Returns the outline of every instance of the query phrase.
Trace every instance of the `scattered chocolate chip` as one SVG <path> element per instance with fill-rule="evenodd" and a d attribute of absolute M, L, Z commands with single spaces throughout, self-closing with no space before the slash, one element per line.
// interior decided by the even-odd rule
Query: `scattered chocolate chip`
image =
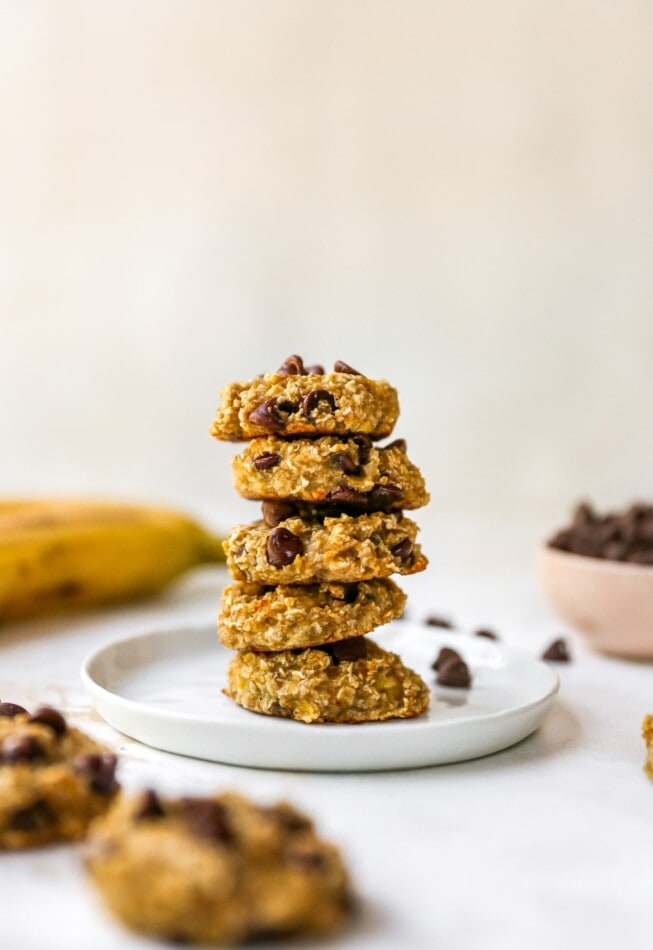
<path fill-rule="evenodd" d="M 291 502 L 279 500 L 270 500 L 262 502 L 262 510 L 263 518 L 266 524 L 271 527 L 275 527 L 288 518 L 292 517 L 297 513 L 295 505 Z"/>
<path fill-rule="evenodd" d="M 566 642 L 563 638 L 558 638 L 553 641 L 542 654 L 542 659 L 552 662 L 571 662 L 571 656 Z"/>
<path fill-rule="evenodd" d="M 332 458 L 335 465 L 344 473 L 350 475 L 356 475 L 360 474 L 360 465 L 355 461 L 351 457 L 347 452 L 339 452 L 333 454 Z"/>
<path fill-rule="evenodd" d="M 46 829 L 52 826 L 56 821 L 56 817 L 46 800 L 40 799 L 30 805 L 14 811 L 10 815 L 8 819 L 7 826 L 11 831 L 33 832 Z"/>
<path fill-rule="evenodd" d="M 157 818 L 162 817 L 165 813 L 159 797 L 155 791 L 151 789 L 147 789 L 141 795 L 134 813 L 134 817 L 137 821 Z"/>
<path fill-rule="evenodd" d="M 285 421 L 278 408 L 276 398 L 271 398 L 262 403 L 251 412 L 249 414 L 248 418 L 251 423 L 272 432 L 278 431 L 284 429 Z"/>
<path fill-rule="evenodd" d="M 47 726 L 57 735 L 62 735 L 66 732 L 67 724 L 63 715 L 52 707 L 44 706 L 38 708 L 30 717 L 29 721 L 33 723 L 38 723 Z"/>
<path fill-rule="evenodd" d="M 425 618 L 424 623 L 429 626 L 448 629 L 454 629 L 454 624 L 449 619 L 436 615 L 430 615 Z"/>
<path fill-rule="evenodd" d="M 287 358 L 277 371 L 277 375 L 307 375 L 307 371 L 304 367 L 302 358 L 298 354 L 293 354 Z"/>
<path fill-rule="evenodd" d="M 373 442 L 370 436 L 363 434 L 353 435 L 351 441 L 358 447 L 359 463 L 363 467 L 369 460 L 373 446 Z"/>
<path fill-rule="evenodd" d="M 280 568 L 292 564 L 296 557 L 303 553 L 303 543 L 299 537 L 295 535 L 287 529 L 282 527 L 276 527 L 269 533 L 266 544 L 266 555 L 268 563 L 275 567 Z"/>
<path fill-rule="evenodd" d="M 432 669 L 438 671 L 448 662 L 452 660 L 459 660 L 463 658 L 453 649 L 446 647 L 441 648 L 437 657 L 432 664 Z"/>
<path fill-rule="evenodd" d="M 0 717 L 8 717 L 12 718 L 16 716 L 27 712 L 27 710 L 20 705 L 9 702 L 0 702 Z"/>
<path fill-rule="evenodd" d="M 44 756 L 45 751 L 41 742 L 33 736 L 29 735 L 10 735 L 5 738 L 0 747 L 0 761 L 7 764 L 12 764 L 22 761 L 33 761 Z"/>
<path fill-rule="evenodd" d="M 387 509 L 403 500 L 403 491 L 400 487 L 393 483 L 386 483 L 388 484 L 375 486 L 369 494 L 369 504 L 374 508 Z"/>
<path fill-rule="evenodd" d="M 387 449 L 396 448 L 400 449 L 404 454 L 407 450 L 407 445 L 406 440 L 402 438 L 399 438 L 388 444 L 385 448 Z"/>
<path fill-rule="evenodd" d="M 334 363 L 334 371 L 337 373 L 343 373 L 351 375 L 364 375 L 356 370 L 345 362 L 339 360 Z"/>
<path fill-rule="evenodd" d="M 391 553 L 394 558 L 402 562 L 409 560 L 412 555 L 414 547 L 413 542 L 407 538 L 400 542 L 391 549 Z"/>
<path fill-rule="evenodd" d="M 326 390 L 318 389 L 309 392 L 303 399 L 302 405 L 305 417 L 310 421 L 310 416 L 320 403 L 324 403 L 329 405 L 333 412 L 336 408 L 336 404 L 334 396 Z"/>
<path fill-rule="evenodd" d="M 182 812 L 187 825 L 191 833 L 200 838 L 228 843 L 233 837 L 228 821 L 226 809 L 222 803 L 209 798 L 189 798 L 181 799 Z"/>
<path fill-rule="evenodd" d="M 92 789 L 99 794 L 111 794 L 119 788 L 115 778 L 115 773 L 117 765 L 117 757 L 112 754 L 84 754 L 76 757 L 73 763 L 73 767 L 79 774 L 88 779 Z"/>
<path fill-rule="evenodd" d="M 442 664 L 438 670 L 436 681 L 438 685 L 454 688 L 469 688 L 471 684 L 471 675 L 468 666 L 461 657 L 453 658 Z"/>
<path fill-rule="evenodd" d="M 493 631 L 489 629 L 481 628 L 475 631 L 475 636 L 485 638 L 491 640 L 497 641 L 501 638 Z"/>
<path fill-rule="evenodd" d="M 253 464 L 258 471 L 265 471 L 275 467 L 281 462 L 281 456 L 275 453 L 265 453 L 254 459 Z"/>
<path fill-rule="evenodd" d="M 348 661 L 352 662 L 359 659 L 363 659 L 367 657 L 367 642 L 363 636 L 346 639 L 327 644 L 322 645 L 317 648 L 327 653 L 331 656 L 333 664 L 337 666 L 342 661 Z"/>
<path fill-rule="evenodd" d="M 324 367 L 320 364 L 315 364 L 307 367 L 306 372 L 309 375 L 325 375 L 325 371 Z"/>

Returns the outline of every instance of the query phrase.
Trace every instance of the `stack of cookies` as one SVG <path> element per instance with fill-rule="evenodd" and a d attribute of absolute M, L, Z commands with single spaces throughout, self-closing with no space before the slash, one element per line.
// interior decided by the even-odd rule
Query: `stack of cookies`
<path fill-rule="evenodd" d="M 383 650 L 364 635 L 403 614 L 406 598 L 389 576 L 421 572 L 428 564 L 415 541 L 418 528 L 402 511 L 423 506 L 429 499 L 420 471 L 408 460 L 403 439 L 380 448 L 374 442 L 390 435 L 399 413 L 397 392 L 384 380 L 371 380 L 340 361 L 329 374 L 320 366 L 304 367 L 301 357 L 293 355 L 274 373 L 225 387 L 211 432 L 217 439 L 249 442 L 233 463 L 235 487 L 243 497 L 262 501 L 262 520 L 235 528 L 225 542 L 228 568 L 236 583 L 224 589 L 219 622 L 222 644 L 239 652 L 229 665 L 227 695 L 250 711 L 304 721 L 351 723 L 418 716 L 428 708 L 429 692 L 419 675 L 405 667 L 398 656 Z"/>

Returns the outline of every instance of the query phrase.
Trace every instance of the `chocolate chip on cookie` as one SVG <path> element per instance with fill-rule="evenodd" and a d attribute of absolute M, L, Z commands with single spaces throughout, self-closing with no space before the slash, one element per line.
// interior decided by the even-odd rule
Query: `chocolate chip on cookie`
<path fill-rule="evenodd" d="M 343 361 L 337 360 L 334 365 L 334 372 L 339 373 L 358 376 L 364 375 L 352 367 Z"/>
<path fill-rule="evenodd" d="M 269 533 L 266 548 L 266 554 L 268 563 L 275 567 L 279 568 L 292 564 L 296 557 L 300 556 L 303 552 L 303 543 L 300 538 L 287 529 L 282 527 L 276 527 Z"/>
<path fill-rule="evenodd" d="M 31 715 L 29 721 L 33 723 L 38 723 L 46 726 L 52 730 L 55 734 L 61 736 L 66 732 L 67 726 L 66 720 L 62 714 L 54 708 L 46 706 L 41 706 Z"/>

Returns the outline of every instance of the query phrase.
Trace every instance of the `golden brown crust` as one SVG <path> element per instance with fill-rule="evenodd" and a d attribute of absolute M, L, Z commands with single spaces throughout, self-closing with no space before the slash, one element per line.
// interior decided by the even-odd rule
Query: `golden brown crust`
<path fill-rule="evenodd" d="M 0 717 L 0 753 L 5 759 L 19 742 L 37 744 L 42 751 L 34 759 L 0 763 L 0 849 L 20 849 L 62 841 L 76 840 L 83 837 L 91 821 L 107 809 L 117 789 L 117 784 L 104 791 L 96 790 L 87 772 L 77 766 L 81 757 L 106 755 L 109 751 L 69 724 L 64 735 L 57 735 L 49 726 L 31 722 L 27 713 L 12 718 Z"/>
<path fill-rule="evenodd" d="M 210 431 L 213 436 L 221 440 L 238 441 L 268 435 L 273 432 L 279 436 L 318 435 L 360 433 L 383 439 L 391 433 L 399 413 L 398 397 L 395 389 L 385 380 L 372 380 L 360 375 L 341 373 L 332 373 L 318 376 L 269 374 L 250 381 L 230 383 L 220 394 L 221 402 Z M 275 412 L 267 425 L 261 424 L 253 414 L 268 400 L 275 400 Z M 328 399 L 311 404 L 310 393 L 328 393 Z"/>
<path fill-rule="evenodd" d="M 220 639 L 226 647 L 236 650 L 275 651 L 319 645 L 369 633 L 378 626 L 390 622 L 400 616 L 406 603 L 406 595 L 390 580 L 373 580 L 354 585 L 283 585 L 272 588 L 253 584 L 234 584 L 224 588 L 219 621 Z"/>
<path fill-rule="evenodd" d="M 429 707 L 429 693 L 427 687 L 416 673 L 404 666 L 397 655 L 382 650 L 372 640 L 365 640 L 366 656 L 353 659 L 334 659 L 328 650 L 314 649 L 268 653 L 245 652 L 237 654 L 229 665 L 227 694 L 236 702 L 250 711 L 289 718 L 309 723 L 327 722 L 342 723 L 358 723 L 419 716 Z"/>
<path fill-rule="evenodd" d="M 134 931 L 176 942 L 226 946 L 263 936 L 287 936 L 303 933 L 326 934 L 339 929 L 351 911 L 351 895 L 347 872 L 337 849 L 317 836 L 310 821 L 286 803 L 264 809 L 230 792 L 204 799 L 164 800 L 150 792 L 136 797 L 121 798 L 107 815 L 94 824 L 85 847 L 85 863 L 108 908 Z"/>
<path fill-rule="evenodd" d="M 412 574 L 424 570 L 428 562 L 415 542 L 418 529 L 415 523 L 397 513 L 374 512 L 353 517 L 346 515 L 315 520 L 303 520 L 298 517 L 290 517 L 273 529 L 262 522 L 236 526 L 224 543 L 229 571 L 233 579 L 266 585 L 329 583 L 349 583 L 388 577 L 393 574 Z M 297 555 L 291 563 L 278 567 L 268 561 L 271 533 L 283 529 L 299 539 L 303 553 Z M 405 556 L 407 548 L 411 553 Z"/>
<path fill-rule="evenodd" d="M 642 727 L 642 734 L 646 744 L 648 757 L 645 766 L 645 770 L 649 778 L 653 779 L 653 714 L 645 716 Z"/>
<path fill-rule="evenodd" d="M 312 440 L 302 439 L 287 441 L 274 435 L 251 441 L 241 453 L 235 457 L 232 464 L 235 488 L 242 496 L 251 499 L 291 499 L 317 504 L 330 501 L 333 495 L 342 496 L 343 489 L 365 495 L 360 503 L 370 505 L 370 510 L 415 509 L 428 503 L 429 499 L 421 472 L 407 457 L 405 450 L 399 443 L 382 448 L 364 444 L 362 448 L 351 438 L 332 436 Z"/>

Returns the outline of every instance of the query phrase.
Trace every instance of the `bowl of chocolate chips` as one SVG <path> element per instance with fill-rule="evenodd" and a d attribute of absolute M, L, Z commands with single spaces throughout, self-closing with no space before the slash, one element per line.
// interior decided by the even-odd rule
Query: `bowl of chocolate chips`
<path fill-rule="evenodd" d="M 622 511 L 599 514 L 591 504 L 584 502 L 577 506 L 569 525 L 555 533 L 539 551 L 538 572 L 544 592 L 554 610 L 572 627 L 585 635 L 590 643 L 600 651 L 616 655 L 641 658 L 653 658 L 653 504 L 636 503 Z"/>

